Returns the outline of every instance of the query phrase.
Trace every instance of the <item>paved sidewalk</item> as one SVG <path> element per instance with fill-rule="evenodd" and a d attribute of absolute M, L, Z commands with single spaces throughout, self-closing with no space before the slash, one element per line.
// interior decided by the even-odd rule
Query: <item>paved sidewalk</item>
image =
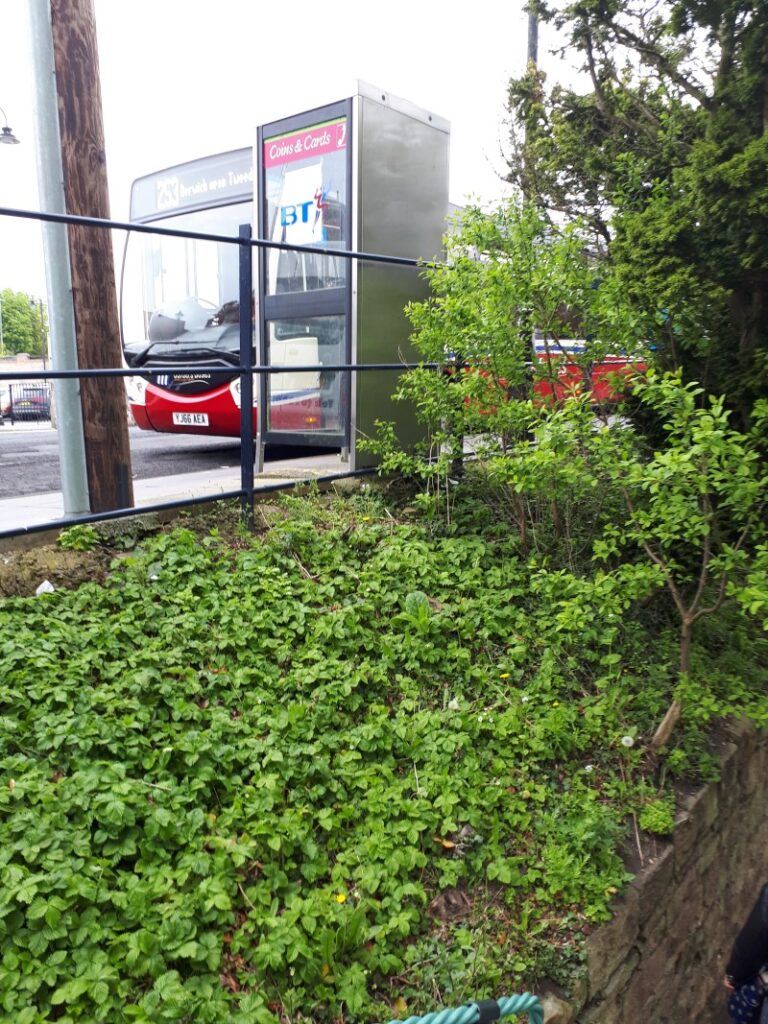
<path fill-rule="evenodd" d="M 239 470 L 222 469 L 133 481 L 134 499 L 137 512 L 142 507 L 237 491 L 241 485 Z M 55 530 L 64 514 L 63 497 L 61 491 L 0 500 L 0 531 L 21 530 L 48 525 Z M 336 453 L 268 463 L 263 474 L 254 477 L 255 490 L 300 480 L 309 480 L 328 475 L 348 472 L 349 466 Z"/>

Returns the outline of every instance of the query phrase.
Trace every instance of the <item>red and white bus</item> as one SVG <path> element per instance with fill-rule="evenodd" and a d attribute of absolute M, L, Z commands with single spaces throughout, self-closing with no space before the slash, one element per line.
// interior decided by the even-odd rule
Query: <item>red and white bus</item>
<path fill-rule="evenodd" d="M 143 430 L 241 436 L 240 385 L 239 250 L 238 244 L 156 234 L 132 233 L 126 242 L 121 289 L 121 329 L 125 364 L 138 372 L 127 380 L 128 401 L 135 422 Z M 312 157 L 276 182 L 268 201 L 269 237 L 278 242 L 321 245 L 329 250 L 328 255 L 271 250 L 266 258 L 274 294 L 305 293 L 342 282 L 347 268 L 331 251 L 341 247 L 341 224 L 346 196 L 328 186 L 344 151 L 342 146 L 331 154 Z M 130 221 L 180 231 L 236 237 L 242 224 L 254 224 L 254 150 L 247 148 L 181 164 L 136 180 L 131 189 Z M 270 324 L 270 362 L 284 369 L 269 376 L 270 429 L 316 436 L 318 445 L 340 433 L 340 382 L 338 373 L 289 369 L 343 361 L 342 338 L 333 337 L 333 318 L 326 318 L 317 330 L 311 321 L 292 318 Z M 311 183 L 313 200 L 292 219 L 290 209 L 298 200 L 290 191 L 300 187 L 303 195 Z M 252 417 L 256 431 L 256 399 Z"/>
<path fill-rule="evenodd" d="M 570 395 L 589 394 L 592 405 L 599 406 L 613 403 L 625 396 L 630 379 L 636 374 L 645 371 L 647 367 L 644 362 L 633 356 L 600 353 L 591 360 L 589 343 L 582 339 L 567 339 L 549 342 L 536 337 L 533 346 L 535 363 L 534 370 L 538 368 L 541 372 L 535 374 L 534 393 L 547 401 L 560 401 Z"/>

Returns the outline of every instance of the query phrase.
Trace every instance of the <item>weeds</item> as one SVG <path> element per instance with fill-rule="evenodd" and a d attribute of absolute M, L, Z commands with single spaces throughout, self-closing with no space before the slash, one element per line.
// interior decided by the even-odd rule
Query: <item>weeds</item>
<path fill-rule="evenodd" d="M 622 746 L 622 737 L 647 735 L 663 704 L 672 643 L 633 626 L 633 603 L 602 576 L 588 581 L 522 558 L 516 537 L 494 528 L 460 536 L 433 530 L 372 492 L 345 499 L 287 499 L 267 512 L 260 538 L 178 529 L 148 538 L 114 564 L 106 582 L 1 604 L 0 865 L 2 870 L 0 1000 L 5 1019 L 242 1021 L 376 1019 L 529 986 L 546 973 L 565 983 L 581 969 L 580 936 L 585 925 L 602 920 L 628 875 L 619 855 L 627 819 L 647 797 L 639 749 Z M 710 650 L 696 648 L 697 663 L 713 676 L 734 657 L 725 627 Z M 734 711 L 765 706 L 758 677 L 745 679 Z M 707 731 L 705 707 L 682 736 L 692 747 Z M 736 641 L 761 657 L 755 641 L 742 630 Z M 645 822 L 658 825 L 660 807 L 647 802 Z M 454 523 L 469 520 L 458 493 Z M 691 762 L 680 745 L 679 771 Z"/>

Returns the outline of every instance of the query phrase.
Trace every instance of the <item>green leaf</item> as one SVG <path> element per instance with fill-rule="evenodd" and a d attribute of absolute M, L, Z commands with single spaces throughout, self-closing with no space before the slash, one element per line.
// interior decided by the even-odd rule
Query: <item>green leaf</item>
<path fill-rule="evenodd" d="M 71 1004 L 75 1002 L 81 995 L 87 991 L 89 987 L 89 983 L 87 979 L 83 977 L 79 977 L 71 979 L 55 990 L 51 996 L 51 1001 L 52 1005 Z"/>
<path fill-rule="evenodd" d="M 91 987 L 90 993 L 95 1003 L 99 1006 L 103 1005 L 109 999 L 109 986 L 104 982 L 100 981 Z"/>

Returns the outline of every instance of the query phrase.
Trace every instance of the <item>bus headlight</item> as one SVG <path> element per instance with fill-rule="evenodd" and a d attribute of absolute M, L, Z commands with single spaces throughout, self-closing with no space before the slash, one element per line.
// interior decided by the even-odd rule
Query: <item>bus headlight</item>
<path fill-rule="evenodd" d="M 234 404 L 239 410 L 241 406 L 241 380 L 239 376 L 230 383 L 229 388 Z M 253 407 L 255 408 L 257 404 L 257 393 L 258 389 L 256 380 L 254 378 Z"/>
<path fill-rule="evenodd" d="M 127 397 L 130 404 L 143 406 L 146 405 L 146 381 L 140 377 L 127 377 L 125 382 Z"/>

